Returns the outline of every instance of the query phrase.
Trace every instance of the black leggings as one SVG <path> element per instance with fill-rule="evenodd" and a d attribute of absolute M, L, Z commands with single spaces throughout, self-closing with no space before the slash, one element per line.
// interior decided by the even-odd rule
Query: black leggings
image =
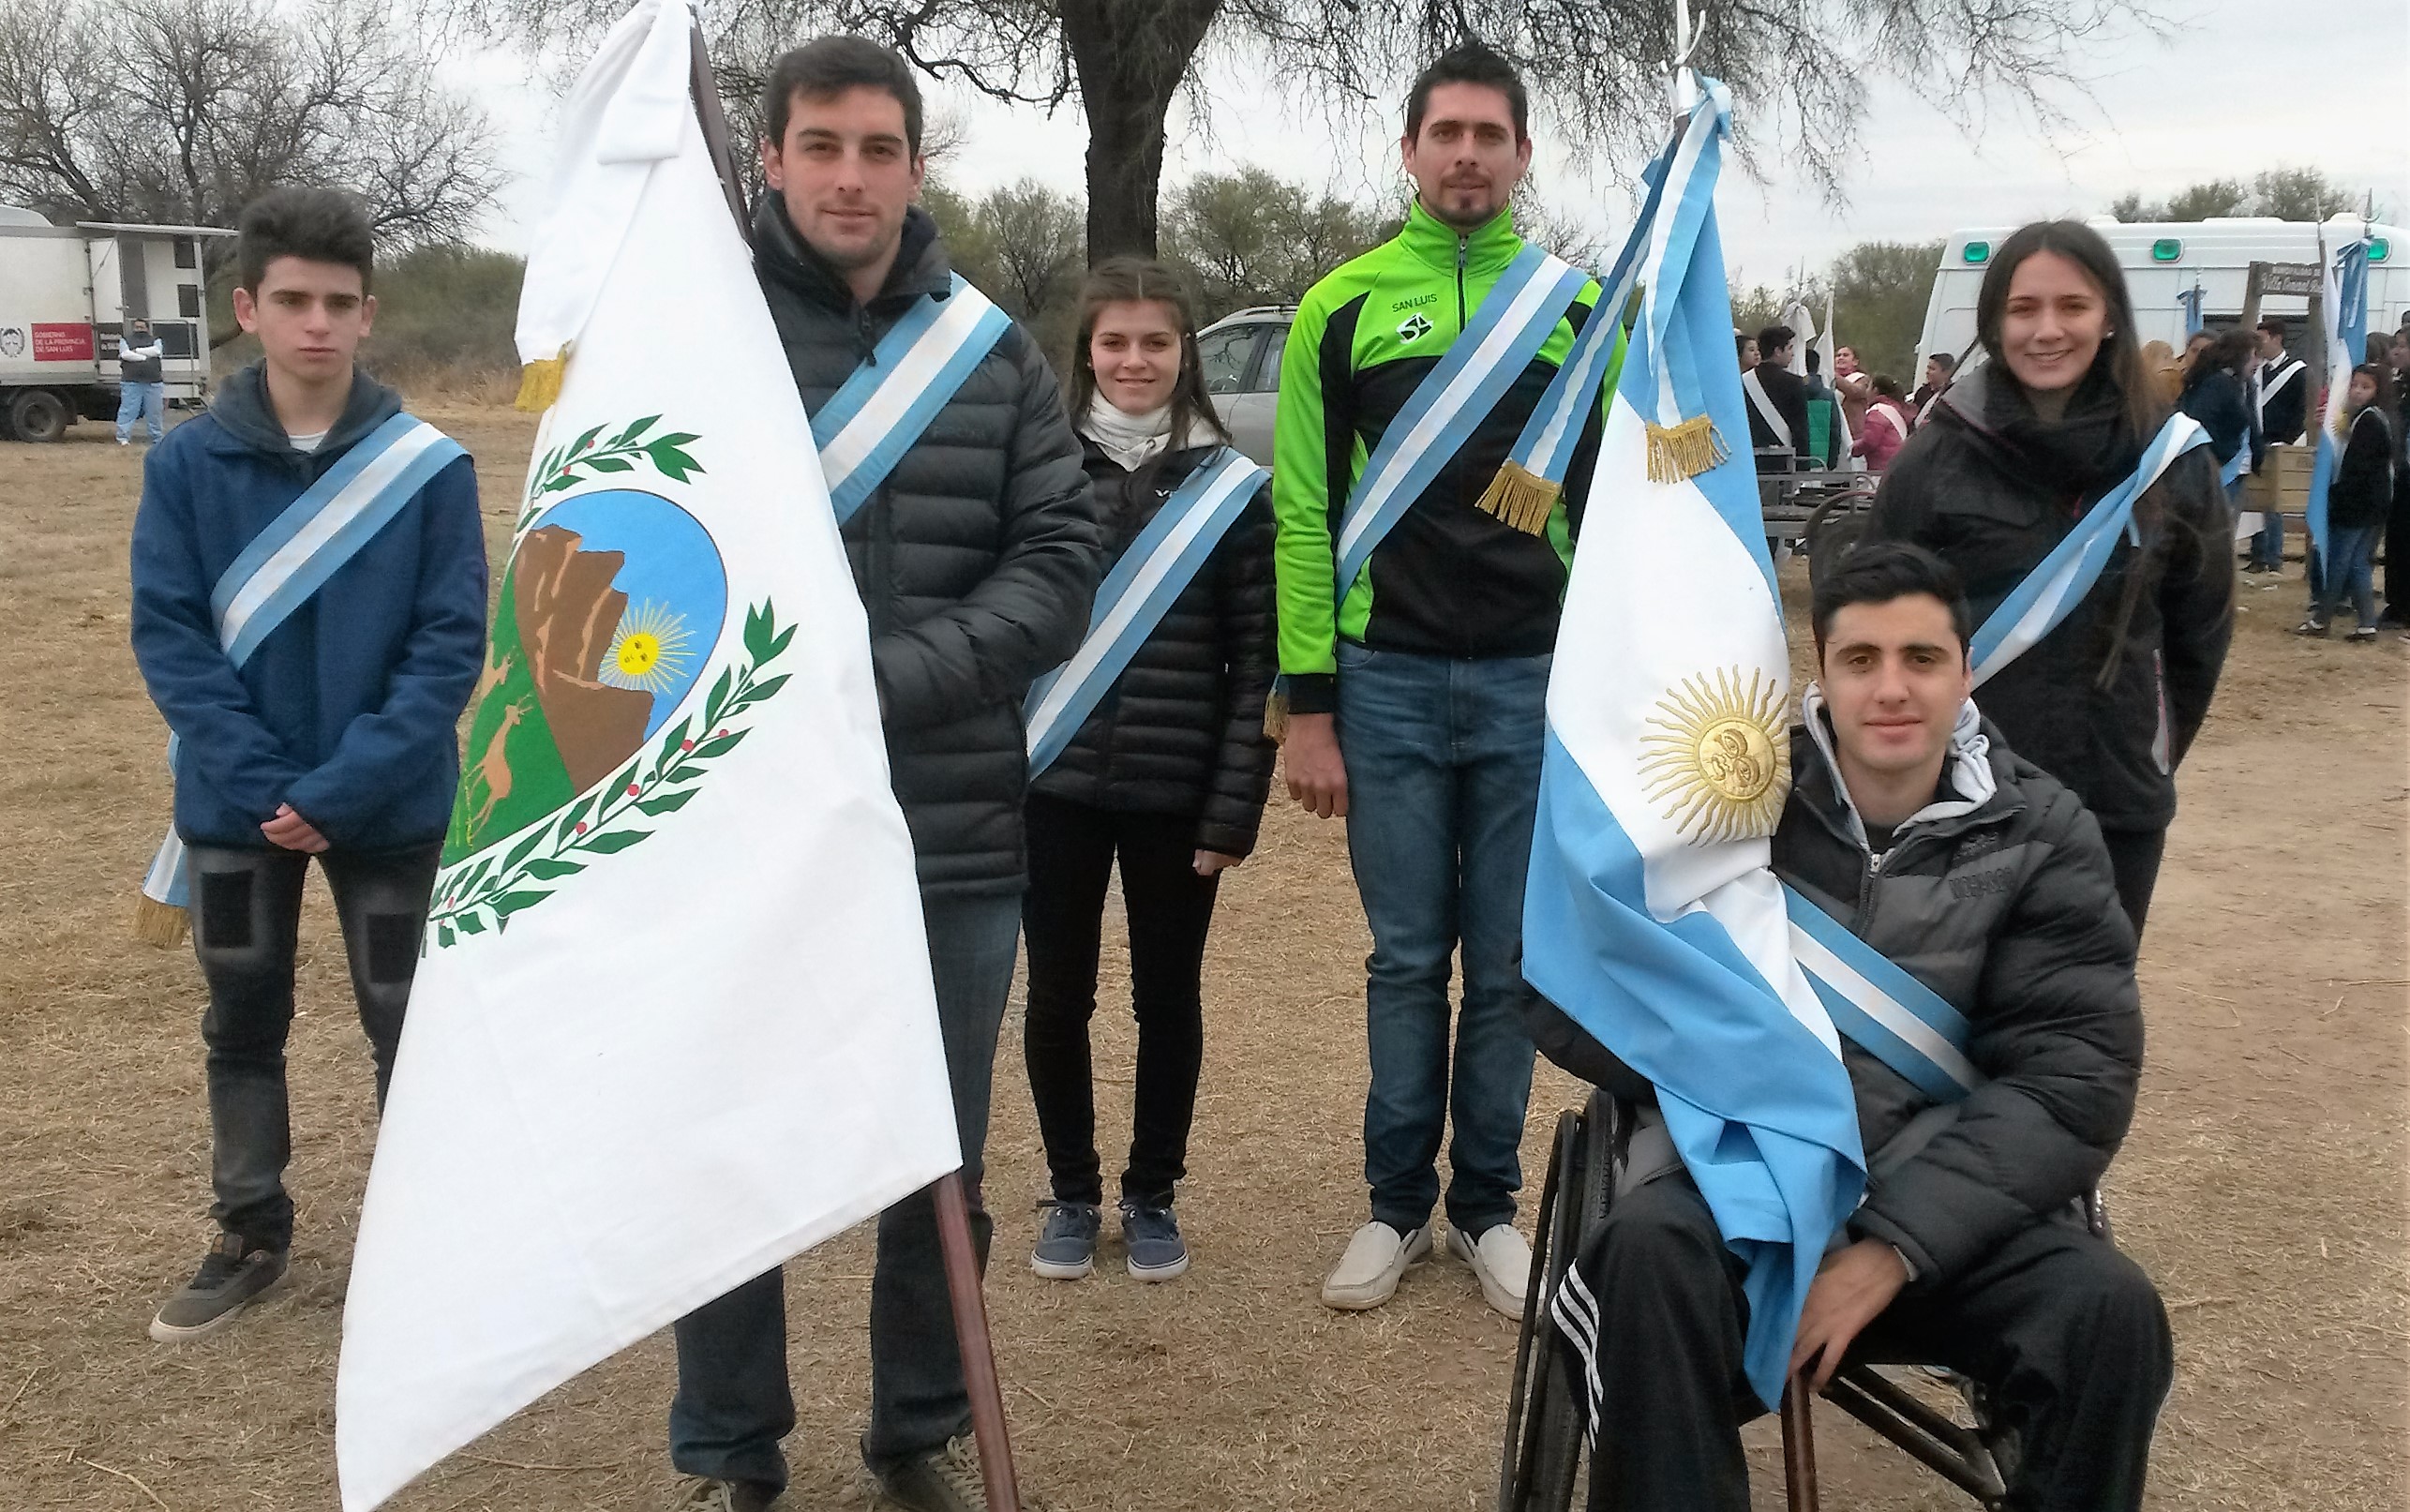
<path fill-rule="evenodd" d="M 2141 936 L 2164 853 L 2166 830 L 2103 830 L 2103 834 L 2111 862 L 2117 892 L 2137 936 Z"/>
<path fill-rule="evenodd" d="M 1025 1055 L 1056 1200 L 1100 1204 L 1101 1177 L 1096 1142 L 1089 1025 L 1095 1008 L 1105 893 L 1117 855 L 1129 926 L 1133 1006 L 1138 1027 L 1132 1135 L 1121 1195 L 1137 1205 L 1167 1205 L 1182 1175 L 1203 1055 L 1201 972 L 1219 880 L 1195 874 L 1195 816 L 1109 811 L 1033 793 L 1027 801 L 1028 886 L 1023 915 L 1029 967 Z"/>

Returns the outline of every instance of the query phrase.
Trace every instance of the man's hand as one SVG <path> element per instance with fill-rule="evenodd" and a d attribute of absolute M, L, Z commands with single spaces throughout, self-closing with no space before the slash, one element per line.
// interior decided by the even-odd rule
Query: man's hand
<path fill-rule="evenodd" d="M 1240 865 L 1244 858 L 1200 847 L 1195 853 L 1192 861 L 1194 872 L 1202 877 L 1212 877 L 1223 870 Z"/>
<path fill-rule="evenodd" d="M 1828 1385 L 1856 1336 L 1892 1303 L 1909 1280 L 1899 1252 L 1881 1240 L 1868 1238 L 1856 1241 L 1825 1261 L 1805 1299 L 1789 1370 L 1812 1391 L 1820 1391 Z"/>
<path fill-rule="evenodd" d="M 280 847 L 310 854 L 322 853 L 329 848 L 329 843 L 310 823 L 288 804 L 280 804 L 276 816 L 261 825 L 262 831 L 269 841 Z"/>
<path fill-rule="evenodd" d="M 1327 713 L 1302 714 L 1291 712 L 1282 747 L 1283 768 L 1291 798 L 1319 817 L 1345 816 L 1347 810 L 1347 779 L 1336 732 L 1334 716 Z"/>

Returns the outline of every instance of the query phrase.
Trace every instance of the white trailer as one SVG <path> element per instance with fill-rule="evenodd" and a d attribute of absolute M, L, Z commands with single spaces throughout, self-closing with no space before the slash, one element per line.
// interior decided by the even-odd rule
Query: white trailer
<path fill-rule="evenodd" d="M 201 252 L 202 239 L 234 234 L 217 228 L 87 222 L 57 227 L 31 211 L 0 205 L 0 439 L 56 441 L 77 417 L 107 421 L 115 415 L 119 390 L 118 344 L 127 321 L 146 318 L 164 349 L 163 380 L 169 402 L 198 400 L 208 393 L 209 359 Z"/>
<path fill-rule="evenodd" d="M 2328 250 L 2358 238 L 2364 226 L 2372 238 L 2368 330 L 2390 332 L 2410 306 L 2410 240 L 2401 229 L 2346 215 L 2320 224 L 2253 217 L 2218 218 L 2188 223 L 2118 223 L 2099 218 L 2091 222 L 2117 253 L 2135 308 L 2139 341 L 2162 340 L 2180 352 L 2188 336 L 2184 296 L 2198 287 L 2205 327 L 2214 331 L 2238 323 L 2244 309 L 2249 271 L 2253 262 L 2316 265 L 2322 231 Z M 1977 294 L 1992 258 L 2015 227 L 1994 227 L 1954 231 L 1946 241 L 1918 350 L 1918 375 L 1925 359 L 1938 352 L 1959 357 L 1974 345 Z M 2300 294 L 2263 293 L 2257 315 L 2286 318 L 2290 351 L 2322 369 L 2321 334 L 2307 329 L 2308 299 Z"/>

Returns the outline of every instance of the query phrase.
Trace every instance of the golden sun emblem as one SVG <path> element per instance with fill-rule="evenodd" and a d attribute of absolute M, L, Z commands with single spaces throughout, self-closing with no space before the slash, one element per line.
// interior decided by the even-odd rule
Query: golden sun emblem
<path fill-rule="evenodd" d="M 624 615 L 606 653 L 600 674 L 601 681 L 613 686 L 659 693 L 676 684 L 692 654 L 692 636 L 681 616 L 649 600 Z"/>
<path fill-rule="evenodd" d="M 1736 667 L 1688 680 L 1662 698 L 1648 724 L 1662 732 L 1643 736 L 1642 774 L 1648 798 L 1669 800 L 1663 812 L 1684 836 L 1703 845 L 1773 835 L 1779 821 L 1789 782 L 1789 729 L 1783 718 L 1783 694 L 1777 681 L 1761 671 L 1744 674 Z"/>

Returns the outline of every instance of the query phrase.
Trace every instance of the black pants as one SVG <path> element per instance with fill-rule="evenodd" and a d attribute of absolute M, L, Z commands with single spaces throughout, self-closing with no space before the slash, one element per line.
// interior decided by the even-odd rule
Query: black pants
<path fill-rule="evenodd" d="M 2169 1327 L 2156 1290 L 2133 1261 L 2073 1222 L 2035 1220 L 1946 1286 L 1902 1295 L 1859 1337 L 1852 1359 L 1942 1364 L 1985 1385 L 2020 1445 L 2008 1504 L 2020 1512 L 2114 1512 L 2140 1508 L 2150 1440 L 2174 1370 Z M 1747 1512 L 1750 1503 L 1738 1423 L 1759 1411 L 1741 1369 L 1745 1309 L 1737 1264 L 1723 1245 L 1709 1209 L 1687 1175 L 1673 1174 L 1617 1198 L 1578 1265 L 1599 1307 L 1599 1409 L 1592 1474 L 1591 1512 Z M 1560 1330 L 1556 1335 L 1580 1382 L 1589 1365 Z"/>
<path fill-rule="evenodd" d="M 2397 472 L 2395 498 L 2384 534 L 2386 601 L 2384 618 L 2398 625 L 2410 625 L 2410 472 Z"/>
<path fill-rule="evenodd" d="M 1100 1204 L 1101 1175 L 1096 1140 L 1089 1024 L 1094 1016 L 1105 893 L 1117 856 L 1129 926 L 1133 1006 L 1138 1030 L 1132 1132 L 1120 1194 L 1137 1205 L 1168 1205 L 1184 1173 L 1203 1053 L 1202 966 L 1219 880 L 1196 875 L 1194 816 L 1109 811 L 1035 794 L 1027 801 L 1028 890 L 1023 904 L 1029 972 L 1024 1052 L 1056 1200 Z"/>
<path fill-rule="evenodd" d="M 2103 837 L 2109 853 L 2116 891 L 2138 938 L 2142 936 L 2164 852 L 2166 830 L 2103 830 Z"/>
<path fill-rule="evenodd" d="M 210 1000 L 202 1025 L 212 1130 L 213 1219 L 254 1246 L 285 1249 L 291 1242 L 294 1207 L 281 1181 L 291 1150 L 285 1052 L 294 1004 L 294 968 L 304 882 L 310 858 L 298 851 L 234 849 L 189 846 L 194 946 Z M 329 850 L 318 856 L 336 904 L 359 1015 L 371 1047 L 378 1103 L 382 1109 L 406 1010 L 441 846 L 430 844 L 384 851 Z"/>

